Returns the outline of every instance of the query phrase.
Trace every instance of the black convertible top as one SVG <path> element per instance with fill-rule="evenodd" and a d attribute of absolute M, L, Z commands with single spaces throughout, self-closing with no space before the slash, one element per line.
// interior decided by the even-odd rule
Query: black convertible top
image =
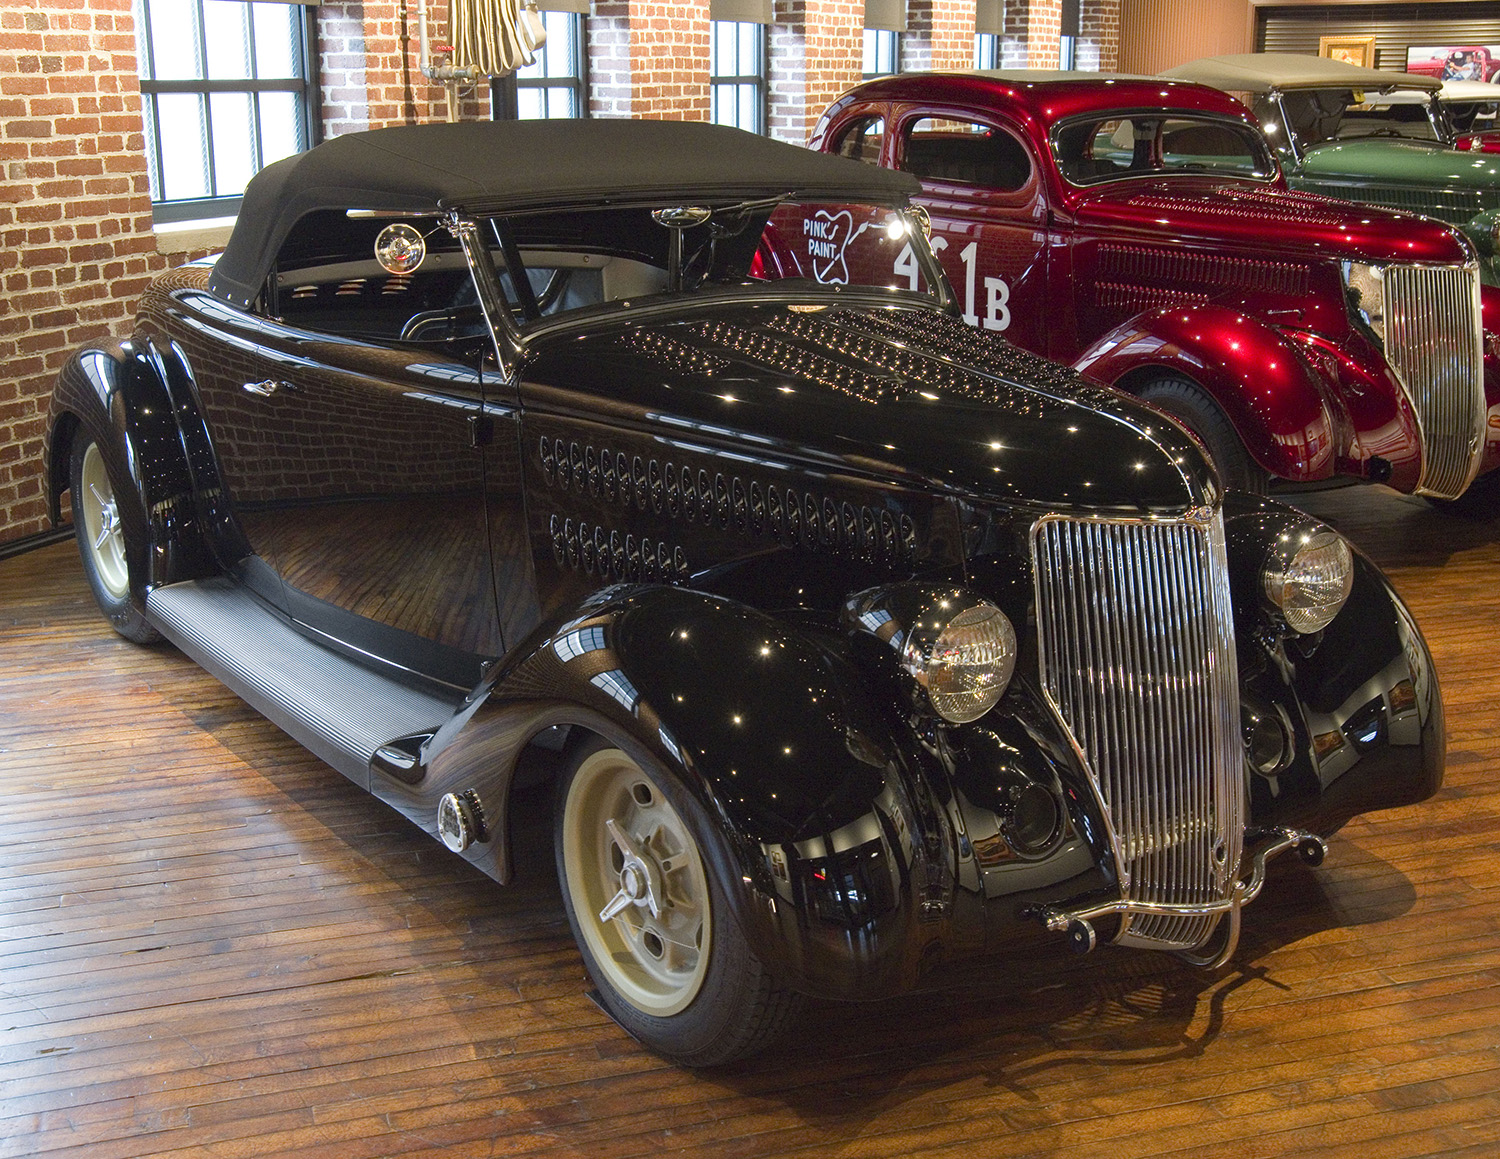
<path fill-rule="evenodd" d="M 454 207 L 485 214 L 572 204 L 602 204 L 684 198 L 728 202 L 787 193 L 827 200 L 855 200 L 900 206 L 921 187 L 911 175 L 770 140 L 741 130 L 699 122 L 596 119 L 454 123 L 396 127 L 340 136 L 261 170 L 247 187 L 234 231 L 210 278 L 210 291 L 233 304 L 247 306 L 257 295 L 286 236 L 301 216 L 319 210 L 354 209 L 427 212 Z"/>

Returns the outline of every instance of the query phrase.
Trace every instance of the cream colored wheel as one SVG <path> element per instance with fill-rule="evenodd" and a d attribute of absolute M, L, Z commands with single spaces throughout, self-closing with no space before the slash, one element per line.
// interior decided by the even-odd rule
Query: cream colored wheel
<path fill-rule="evenodd" d="M 564 797 L 559 839 L 567 896 L 579 934 L 605 983 L 636 1010 L 654 1017 L 674 1016 L 689 1006 L 702 988 L 711 957 L 712 918 L 710 893 L 701 854 L 690 829 L 650 777 L 620 749 L 604 748 L 585 756 L 573 775 Z"/>
<path fill-rule="evenodd" d="M 69 453 L 69 482 L 75 536 L 86 578 L 101 611 L 120 635 L 139 643 L 149 643 L 160 638 L 135 602 L 128 559 L 133 552 L 139 560 L 145 555 L 144 544 L 130 543 L 131 527 L 144 528 L 145 518 L 136 495 L 132 491 L 116 492 L 98 445 L 86 434 L 78 431 Z"/>
<path fill-rule="evenodd" d="M 121 600 L 128 594 L 129 586 L 124 532 L 120 521 L 118 504 L 101 455 L 96 444 L 90 443 L 85 451 L 81 467 L 80 492 L 73 497 L 79 508 L 76 516 L 82 520 L 82 544 L 89 554 L 100 581 L 111 596 Z"/>

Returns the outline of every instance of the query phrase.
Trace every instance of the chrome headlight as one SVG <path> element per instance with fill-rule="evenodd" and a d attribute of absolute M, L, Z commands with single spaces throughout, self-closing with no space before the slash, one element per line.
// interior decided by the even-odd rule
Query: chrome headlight
<path fill-rule="evenodd" d="M 1348 261 L 1343 261 L 1341 267 L 1346 294 L 1351 309 L 1375 335 L 1383 346 L 1385 340 L 1384 293 L 1384 268 L 1377 265 Z"/>
<path fill-rule="evenodd" d="M 1267 597 L 1289 627 L 1304 635 L 1320 631 L 1334 619 L 1345 603 L 1352 587 L 1353 571 L 1352 553 L 1342 536 L 1326 528 L 1306 528 L 1284 535 L 1263 568 L 1263 586 Z"/>
<path fill-rule="evenodd" d="M 852 597 L 845 609 L 845 624 L 884 640 L 897 654 L 900 668 L 913 683 L 914 695 L 950 723 L 967 723 L 979 719 L 999 701 L 1013 675 L 1017 651 L 1016 632 L 1005 614 L 993 603 L 960 589 L 939 589 L 911 583 L 869 590 Z"/>

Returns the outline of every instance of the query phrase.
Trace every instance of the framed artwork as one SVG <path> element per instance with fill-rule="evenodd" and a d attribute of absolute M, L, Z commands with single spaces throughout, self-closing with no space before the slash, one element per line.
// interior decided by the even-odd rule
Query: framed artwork
<path fill-rule="evenodd" d="M 1319 56 L 1363 67 L 1374 67 L 1376 37 L 1324 36 L 1319 39 Z"/>

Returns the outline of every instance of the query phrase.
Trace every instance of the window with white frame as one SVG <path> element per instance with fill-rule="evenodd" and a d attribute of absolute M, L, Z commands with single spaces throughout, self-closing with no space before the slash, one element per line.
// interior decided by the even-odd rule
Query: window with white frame
<path fill-rule="evenodd" d="M 583 15 L 562 11 L 543 11 L 547 41 L 536 51 L 533 63 L 516 72 L 517 114 L 522 119 L 583 118 L 587 113 L 585 31 Z"/>
<path fill-rule="evenodd" d="M 979 69 L 997 69 L 1001 67 L 1000 60 L 1000 35 L 993 33 L 978 33 L 975 37 L 974 68 Z"/>
<path fill-rule="evenodd" d="M 714 20 L 711 24 L 711 116 L 714 123 L 731 126 L 762 134 L 766 132 L 766 91 L 767 59 L 765 29 L 761 23 Z"/>
<path fill-rule="evenodd" d="M 308 13 L 303 4 L 244 0 L 134 0 L 144 121 L 154 215 L 158 221 L 186 220 L 235 214 L 246 183 L 256 172 L 276 160 L 304 150 L 314 143 L 316 103 Z"/>
<path fill-rule="evenodd" d="M 897 73 L 899 63 L 899 45 L 898 34 L 895 30 L 866 28 L 863 33 L 863 55 L 862 74 L 864 78 L 869 78 Z"/>

